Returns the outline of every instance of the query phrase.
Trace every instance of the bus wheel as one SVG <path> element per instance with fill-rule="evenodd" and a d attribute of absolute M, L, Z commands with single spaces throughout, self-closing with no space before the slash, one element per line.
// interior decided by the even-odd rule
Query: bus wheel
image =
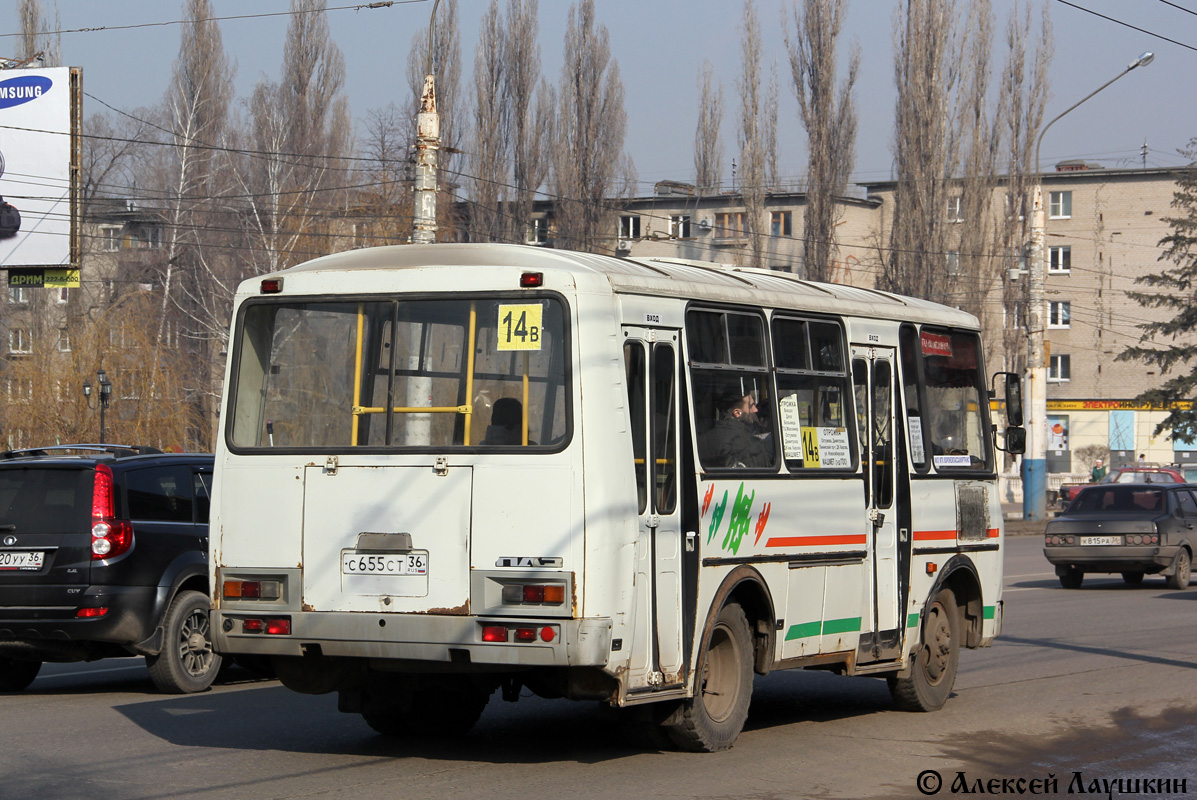
<path fill-rule="evenodd" d="M 887 681 L 897 708 L 908 711 L 933 711 L 941 708 L 951 694 L 958 667 L 961 633 L 961 624 L 955 596 L 950 589 L 942 589 L 925 610 L 920 644 L 915 653 L 908 677 L 890 677 Z"/>
<path fill-rule="evenodd" d="M 746 720 L 752 693 L 753 667 L 752 636 L 745 614 L 738 604 L 730 603 L 721 609 L 707 637 L 707 644 L 700 657 L 694 697 L 683 701 L 676 722 L 670 726 L 670 735 L 676 745 L 685 750 L 704 752 L 714 752 L 730 748 L 740 733 Z"/>

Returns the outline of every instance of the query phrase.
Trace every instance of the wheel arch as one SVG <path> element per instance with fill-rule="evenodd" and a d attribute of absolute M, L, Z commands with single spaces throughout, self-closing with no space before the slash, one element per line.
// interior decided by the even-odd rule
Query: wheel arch
<path fill-rule="evenodd" d="M 965 646 L 971 649 L 979 647 L 981 643 L 984 617 L 984 608 L 980 577 L 974 562 L 967 555 L 959 554 L 951 559 L 941 568 L 937 579 L 924 599 L 924 607 L 944 588 L 950 589 L 956 597 L 958 605 L 963 612 L 963 622 L 965 630 Z"/>
<path fill-rule="evenodd" d="M 743 610 L 753 634 L 754 670 L 757 674 L 767 675 L 774 659 L 773 655 L 776 624 L 775 606 L 766 581 L 754 567 L 741 564 L 725 576 L 714 596 L 704 620 L 696 653 L 704 652 L 712 626 L 721 609 L 729 602 L 736 602 Z"/>

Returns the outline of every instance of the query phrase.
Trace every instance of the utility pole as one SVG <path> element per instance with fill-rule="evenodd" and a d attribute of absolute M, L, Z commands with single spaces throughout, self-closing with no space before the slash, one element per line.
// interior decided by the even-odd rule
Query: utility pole
<path fill-rule="evenodd" d="M 437 169 L 440 138 L 433 65 L 434 28 L 436 12 L 439 0 L 433 6 L 429 29 L 427 68 L 417 120 L 416 165 L 412 242 L 416 244 L 435 244 L 436 222 Z"/>
<path fill-rule="evenodd" d="M 1046 454 L 1047 432 L 1046 395 L 1047 367 L 1044 361 L 1044 333 L 1047 314 L 1045 284 L 1047 265 L 1045 259 L 1045 214 L 1039 156 L 1041 142 L 1048 129 L 1061 118 L 1135 68 L 1150 64 L 1155 56 L 1150 52 L 1145 52 L 1114 77 L 1049 121 L 1043 128 L 1036 141 L 1035 154 L 1036 183 L 1034 187 L 1029 275 L 1027 394 L 1027 446 L 1022 468 L 1024 518 L 1038 522 L 1046 518 Z"/>

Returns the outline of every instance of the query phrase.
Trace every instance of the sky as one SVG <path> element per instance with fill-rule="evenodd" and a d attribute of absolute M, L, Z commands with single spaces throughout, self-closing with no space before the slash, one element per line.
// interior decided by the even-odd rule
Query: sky
<path fill-rule="evenodd" d="M 1145 50 L 1156 54 L 1153 64 L 1130 72 L 1054 125 L 1042 141 L 1041 161 L 1045 168 L 1059 160 L 1080 158 L 1110 167 L 1179 166 L 1188 161 L 1176 152 L 1197 134 L 1197 110 L 1192 76 L 1197 73 L 1197 0 L 1026 0 L 1036 14 L 1047 3 L 1054 28 L 1050 94 L 1046 115 L 1048 120 L 1119 74 Z M 693 180 L 693 147 L 698 101 L 697 75 L 704 60 L 710 61 L 725 93 L 723 136 L 726 171 L 735 155 L 738 105 L 736 97 L 744 3 L 740 0 L 596 0 L 598 21 L 607 27 L 624 86 L 628 125 L 625 146 L 636 167 L 640 194 L 649 194 L 655 180 Z M 83 68 L 84 115 L 106 111 L 101 102 L 130 113 L 162 101 L 177 56 L 181 26 L 169 23 L 182 18 L 182 0 L 42 0 L 52 17 L 57 8 L 64 65 Z M 426 35 L 432 1 L 415 0 L 371 10 L 346 0 L 329 0 L 328 18 L 334 39 L 345 55 L 348 98 L 359 132 L 369 110 L 410 100 L 405 66 L 413 35 Z M 900 0 L 847 0 L 848 14 L 843 37 L 845 45 L 859 44 L 862 62 L 855 92 L 859 122 L 854 182 L 891 180 L 894 101 L 893 22 Z M 257 80 L 279 77 L 290 0 L 213 0 L 227 51 L 237 67 L 235 82 L 238 101 L 249 96 Z M 782 13 L 793 0 L 755 0 L 764 40 L 765 72 L 776 62 L 779 78 L 779 158 L 781 175 L 799 182 L 806 168 L 805 135 L 798 118 L 783 35 Z M 540 0 L 542 74 L 552 82 L 558 79 L 570 0 Z M 489 0 L 459 0 L 464 92 L 468 92 L 479 20 Z M 0 0 L 0 56 L 16 53 L 17 0 Z M 995 0 L 995 64 L 1003 59 L 1005 20 L 1015 0 Z"/>

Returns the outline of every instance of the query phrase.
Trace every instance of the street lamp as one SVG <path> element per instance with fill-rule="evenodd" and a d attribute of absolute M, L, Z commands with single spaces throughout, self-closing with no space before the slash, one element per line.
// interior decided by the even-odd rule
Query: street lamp
<path fill-rule="evenodd" d="M 105 444 L 105 413 L 109 405 L 113 385 L 109 380 L 105 371 L 101 368 L 97 373 L 98 396 L 100 415 L 100 429 L 99 444 Z M 93 391 L 92 384 L 85 379 L 82 389 L 89 409 L 93 408 L 91 399 Z"/>
<path fill-rule="evenodd" d="M 1044 333 L 1047 314 L 1045 291 L 1046 264 L 1045 259 L 1045 218 L 1042 194 L 1042 177 L 1039 160 L 1040 145 L 1048 129 L 1057 121 L 1134 69 L 1150 64 L 1154 58 L 1153 52 L 1144 52 L 1117 75 L 1049 121 L 1040 132 L 1035 146 L 1035 166 L 1036 184 L 1034 188 L 1029 272 L 1028 323 L 1028 387 L 1027 454 L 1023 461 L 1023 499 L 1024 517 L 1029 520 L 1043 520 L 1046 516 L 1046 445 L 1047 441 L 1046 388 L 1047 369 L 1044 360 Z"/>

